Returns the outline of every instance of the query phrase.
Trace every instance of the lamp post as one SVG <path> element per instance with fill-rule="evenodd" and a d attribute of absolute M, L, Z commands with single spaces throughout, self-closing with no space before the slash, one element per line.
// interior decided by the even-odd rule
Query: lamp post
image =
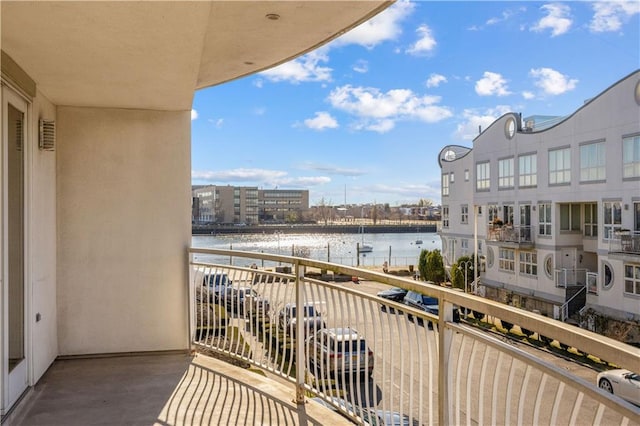
<path fill-rule="evenodd" d="M 468 270 L 474 271 L 474 261 L 472 260 L 468 260 L 460 263 L 459 266 L 464 266 L 464 281 L 465 285 L 464 290 L 465 294 L 468 293 Z M 467 318 L 468 313 L 468 309 L 465 308 L 464 311 L 465 318 Z"/>
<path fill-rule="evenodd" d="M 474 261 L 472 260 L 466 260 L 468 261 L 464 261 L 458 266 L 464 266 L 464 273 L 465 289 L 464 287 L 465 293 L 468 293 L 468 270 L 474 271 Z"/>

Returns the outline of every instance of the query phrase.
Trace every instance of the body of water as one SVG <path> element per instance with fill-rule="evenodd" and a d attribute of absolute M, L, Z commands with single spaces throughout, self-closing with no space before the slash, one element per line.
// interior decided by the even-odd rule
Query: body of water
<path fill-rule="evenodd" d="M 357 252 L 357 245 L 365 244 L 373 246 L 373 251 L 360 254 L 359 265 L 364 266 L 382 266 L 383 262 L 387 261 L 391 267 L 417 265 L 421 250 L 441 249 L 441 241 L 439 235 L 434 233 L 418 233 L 340 234 L 273 234 L 193 235 L 192 240 L 192 247 L 200 248 L 231 249 L 245 251 L 251 251 L 291 256 L 292 255 L 341 264 L 355 267 L 358 263 Z M 228 257 L 196 255 L 196 260 L 228 264 L 230 260 Z M 246 259 L 232 259 L 234 264 L 248 267 Z M 260 266 L 271 266 L 266 264 Z"/>

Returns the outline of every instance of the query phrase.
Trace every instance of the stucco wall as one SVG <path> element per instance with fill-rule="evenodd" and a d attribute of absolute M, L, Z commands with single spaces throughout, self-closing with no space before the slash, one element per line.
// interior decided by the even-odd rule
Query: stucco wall
<path fill-rule="evenodd" d="M 61 355 L 184 349 L 188 345 L 186 305 L 187 259 L 186 249 L 190 244 L 190 111 L 172 112 L 92 108 L 58 107 L 57 191 L 58 259 L 58 323 L 59 351 Z"/>
<path fill-rule="evenodd" d="M 38 91 L 32 105 L 31 162 L 29 167 L 30 185 L 30 197 L 28 214 L 30 225 L 30 239 L 29 246 L 31 254 L 29 264 L 31 276 L 31 302 L 29 319 L 31 332 L 33 371 L 32 383 L 36 382 L 45 372 L 58 354 L 56 290 L 56 151 L 42 151 L 38 149 L 38 119 L 56 120 L 55 106 Z M 35 319 L 39 313 L 39 320 Z"/>

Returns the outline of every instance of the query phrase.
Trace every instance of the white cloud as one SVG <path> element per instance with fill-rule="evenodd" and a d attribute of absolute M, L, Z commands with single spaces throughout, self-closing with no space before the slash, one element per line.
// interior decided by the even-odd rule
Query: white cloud
<path fill-rule="evenodd" d="M 332 69 L 320 64 L 328 62 L 327 48 L 320 48 L 301 57 L 265 71 L 261 72 L 260 75 L 271 81 L 277 82 L 286 81 L 295 84 L 302 82 L 314 82 L 331 81 L 331 75 Z"/>
<path fill-rule="evenodd" d="M 393 89 L 385 93 L 376 88 L 366 87 L 354 87 L 350 85 L 335 88 L 330 94 L 328 100 L 333 107 L 349 113 L 360 119 L 353 128 L 370 130 L 383 133 L 392 129 L 398 120 L 418 120 L 430 123 L 440 121 L 453 115 L 449 108 L 436 105 L 442 99 L 437 96 L 418 96 L 408 89 Z"/>
<path fill-rule="evenodd" d="M 264 83 L 263 79 L 259 78 L 255 79 L 252 82 L 254 86 L 258 88 L 262 88 L 264 84 Z"/>
<path fill-rule="evenodd" d="M 568 76 L 564 75 L 557 71 L 550 68 L 539 68 L 537 69 L 531 69 L 529 73 L 530 76 L 535 79 L 534 84 L 542 90 L 544 94 L 553 95 L 558 95 L 573 90 L 576 86 L 579 80 L 575 79 L 570 79 Z"/>
<path fill-rule="evenodd" d="M 527 100 L 530 100 L 535 98 L 535 94 L 529 91 L 523 91 L 522 94 L 523 98 Z"/>
<path fill-rule="evenodd" d="M 309 170 L 313 170 L 334 175 L 348 176 L 353 177 L 365 175 L 366 173 L 365 171 L 358 169 L 338 167 L 338 166 L 316 164 L 311 162 L 306 162 L 299 166 L 300 169 Z"/>
<path fill-rule="evenodd" d="M 434 73 L 432 73 L 427 80 L 426 85 L 427 88 L 438 87 L 441 83 L 445 83 L 448 81 L 446 77 L 442 75 Z"/>
<path fill-rule="evenodd" d="M 506 113 L 511 112 L 512 108 L 507 105 L 499 105 L 493 108 L 482 111 L 471 109 L 464 110 L 463 115 L 464 121 L 458 124 L 454 135 L 457 139 L 467 140 L 472 140 L 479 134 L 480 128 L 483 132 L 487 128 L 498 118 Z"/>
<path fill-rule="evenodd" d="M 408 50 L 407 48 L 407 53 L 418 56 L 427 54 L 431 52 L 435 47 L 437 43 L 434 37 L 433 37 L 431 29 L 425 24 L 423 24 L 415 31 L 419 34 L 419 38 Z"/>
<path fill-rule="evenodd" d="M 364 60 L 359 60 L 353 65 L 352 69 L 356 72 L 361 73 L 367 73 L 368 71 L 368 62 Z"/>
<path fill-rule="evenodd" d="M 550 28 L 553 37 L 566 33 L 570 28 L 572 24 L 572 19 L 569 17 L 570 13 L 570 7 L 564 4 L 553 3 L 544 5 L 540 9 L 547 13 L 547 15 L 539 20 L 535 25 L 531 27 L 531 31 L 542 32 Z"/>
<path fill-rule="evenodd" d="M 222 127 L 224 123 L 224 119 L 222 118 L 218 118 L 220 119 L 208 119 L 207 121 L 210 123 L 214 124 L 216 128 L 220 128 Z"/>
<path fill-rule="evenodd" d="M 191 119 L 192 121 L 197 119 L 198 118 L 198 114 L 197 110 L 193 109 L 191 111 Z"/>
<path fill-rule="evenodd" d="M 290 188 L 306 188 L 323 185 L 331 182 L 331 178 L 324 176 L 312 176 L 308 177 L 289 177 L 277 180 L 276 184 L 282 186 L 286 186 Z"/>
<path fill-rule="evenodd" d="M 339 127 L 339 125 L 335 118 L 331 116 L 328 112 L 316 112 L 315 117 L 313 118 L 304 120 L 305 126 L 311 129 L 319 130 L 323 130 L 329 128 L 335 128 Z"/>
<path fill-rule="evenodd" d="M 383 42 L 391 40 L 396 40 L 402 32 L 401 22 L 412 13 L 415 7 L 413 3 L 406 1 L 399 1 L 370 20 L 358 26 L 332 42 L 331 45 L 341 45 L 354 44 L 361 45 L 370 49 Z"/>
<path fill-rule="evenodd" d="M 260 116 L 264 115 L 266 112 L 266 108 L 264 107 L 255 107 L 253 111 L 254 114 Z"/>
<path fill-rule="evenodd" d="M 192 171 L 192 179 L 197 180 L 202 180 L 212 182 L 235 182 L 258 181 L 274 181 L 287 175 L 287 172 L 274 170 L 260 169 L 250 169 L 241 168 L 237 169 L 216 171 Z"/>
<path fill-rule="evenodd" d="M 277 186 L 300 187 L 305 188 L 325 184 L 330 182 L 331 178 L 324 176 L 294 177 L 288 175 L 286 171 L 271 170 L 263 169 L 248 169 L 241 168 L 237 169 L 216 171 L 192 171 L 192 180 L 197 181 L 201 181 L 218 184 L 225 183 L 250 183 L 258 186 L 273 187 Z"/>
<path fill-rule="evenodd" d="M 493 95 L 498 96 L 506 96 L 511 94 L 507 86 L 507 81 L 500 74 L 487 71 L 483 73 L 483 78 L 477 81 L 475 87 L 476 93 L 481 96 L 489 96 Z"/>
<path fill-rule="evenodd" d="M 620 30 L 624 21 L 628 21 L 631 16 L 640 13 L 640 3 L 636 0 L 620 1 L 593 2 L 594 15 L 589 25 L 589 29 L 593 32 L 608 32 Z"/>

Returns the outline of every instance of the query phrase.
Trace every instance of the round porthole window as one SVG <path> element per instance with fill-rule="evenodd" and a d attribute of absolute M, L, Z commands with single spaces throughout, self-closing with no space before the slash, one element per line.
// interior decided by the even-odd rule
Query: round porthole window
<path fill-rule="evenodd" d="M 604 289 L 608 289 L 612 287 L 614 280 L 614 274 L 612 266 L 607 262 L 603 260 L 602 267 L 602 279 L 603 287 Z"/>
<path fill-rule="evenodd" d="M 553 260 L 553 254 L 549 254 L 545 256 L 544 263 L 544 269 L 545 273 L 548 278 L 553 279 L 553 267 L 554 269 Z"/>
<path fill-rule="evenodd" d="M 490 269 L 493 266 L 494 262 L 494 253 L 492 248 L 488 246 L 487 251 L 487 264 Z"/>
<path fill-rule="evenodd" d="M 514 137 L 516 129 L 516 122 L 514 118 L 515 117 L 509 117 L 505 123 L 505 135 L 508 139 L 512 139 Z"/>

